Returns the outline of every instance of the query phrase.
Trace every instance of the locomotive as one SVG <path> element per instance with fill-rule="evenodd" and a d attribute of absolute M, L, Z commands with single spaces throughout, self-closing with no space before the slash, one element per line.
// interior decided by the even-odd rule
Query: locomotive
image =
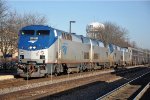
<path fill-rule="evenodd" d="M 29 25 L 31 26 L 26 26 L 21 29 L 19 33 L 18 49 L 19 55 L 18 57 L 19 61 L 18 70 L 18 74 L 23 77 L 27 77 L 25 76 L 32 77 L 47 77 L 49 73 L 50 74 L 53 74 L 58 75 L 61 73 L 66 73 L 79 72 L 97 69 L 107 68 L 119 66 L 124 66 L 128 65 L 137 64 L 148 63 L 148 62 L 150 58 L 150 54 L 146 52 L 140 51 L 137 49 L 129 47 L 120 47 L 113 44 L 109 44 L 109 45 L 105 47 L 102 41 L 94 39 L 80 35 L 76 35 L 75 33 L 70 33 L 47 26 L 43 25 Z"/>

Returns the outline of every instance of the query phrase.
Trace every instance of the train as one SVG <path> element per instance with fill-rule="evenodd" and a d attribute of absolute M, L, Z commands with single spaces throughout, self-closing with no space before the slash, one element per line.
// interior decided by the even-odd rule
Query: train
<path fill-rule="evenodd" d="M 19 61 L 18 68 L 18 74 L 22 77 L 48 77 L 49 74 L 59 75 L 62 73 L 70 73 L 88 71 L 92 70 L 108 68 L 113 67 L 133 65 L 149 63 L 150 59 L 150 52 L 148 52 L 134 48 L 130 47 L 120 47 L 116 45 L 112 44 L 108 44 L 106 47 L 102 41 L 90 38 L 82 35 L 78 35 L 74 33 L 69 33 L 49 26 L 43 25 L 30 25 L 24 27 L 19 31 L 18 50 L 18 63 Z"/>

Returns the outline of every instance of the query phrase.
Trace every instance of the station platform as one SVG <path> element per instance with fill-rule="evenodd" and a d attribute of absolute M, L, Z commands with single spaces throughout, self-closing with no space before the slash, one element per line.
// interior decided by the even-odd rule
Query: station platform
<path fill-rule="evenodd" d="M 0 73 L 0 81 L 4 80 L 13 79 L 15 78 L 16 73 Z"/>
<path fill-rule="evenodd" d="M 9 79 L 13 79 L 14 77 L 14 75 L 0 75 L 0 81 Z"/>

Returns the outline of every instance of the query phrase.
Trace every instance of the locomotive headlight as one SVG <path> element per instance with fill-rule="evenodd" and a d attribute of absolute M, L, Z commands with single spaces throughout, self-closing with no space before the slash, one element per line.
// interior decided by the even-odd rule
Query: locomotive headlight
<path fill-rule="evenodd" d="M 32 46 L 29 46 L 29 49 L 32 49 Z"/>
<path fill-rule="evenodd" d="M 33 46 L 33 49 L 36 49 L 36 46 Z"/>

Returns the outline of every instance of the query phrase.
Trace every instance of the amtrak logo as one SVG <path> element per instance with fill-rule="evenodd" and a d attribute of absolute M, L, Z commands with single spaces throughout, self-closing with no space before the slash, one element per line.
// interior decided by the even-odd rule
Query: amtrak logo
<path fill-rule="evenodd" d="M 29 41 L 27 42 L 33 43 L 37 42 L 35 41 Z"/>
<path fill-rule="evenodd" d="M 38 40 L 38 37 L 30 37 L 30 41 L 27 42 L 34 43 Z"/>
<path fill-rule="evenodd" d="M 67 51 L 67 46 L 68 44 L 67 43 L 63 43 L 61 48 L 64 55 L 66 55 Z"/>

